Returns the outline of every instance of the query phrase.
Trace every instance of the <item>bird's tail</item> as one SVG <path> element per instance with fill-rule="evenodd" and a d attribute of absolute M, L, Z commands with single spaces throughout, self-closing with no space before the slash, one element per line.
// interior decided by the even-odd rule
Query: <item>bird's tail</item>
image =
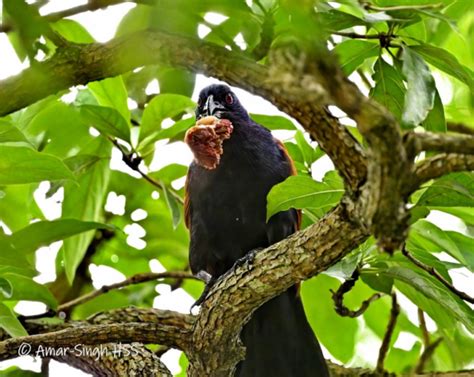
<path fill-rule="evenodd" d="M 318 342 L 306 318 L 302 303 L 296 292 L 295 286 L 269 301 L 256 310 L 249 322 L 243 328 L 241 337 L 246 349 L 246 359 L 238 364 L 235 376 L 240 377 L 325 377 L 329 376 L 325 360 Z"/>

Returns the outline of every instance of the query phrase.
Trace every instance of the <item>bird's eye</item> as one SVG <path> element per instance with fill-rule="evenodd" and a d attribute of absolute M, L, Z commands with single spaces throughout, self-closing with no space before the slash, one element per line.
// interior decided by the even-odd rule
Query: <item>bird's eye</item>
<path fill-rule="evenodd" d="M 204 102 L 204 101 L 202 97 L 199 98 L 197 103 L 198 107 L 202 107 L 202 106 Z"/>
<path fill-rule="evenodd" d="M 231 93 L 228 93 L 225 98 L 225 100 L 227 104 L 232 105 L 234 101 L 234 99 Z"/>

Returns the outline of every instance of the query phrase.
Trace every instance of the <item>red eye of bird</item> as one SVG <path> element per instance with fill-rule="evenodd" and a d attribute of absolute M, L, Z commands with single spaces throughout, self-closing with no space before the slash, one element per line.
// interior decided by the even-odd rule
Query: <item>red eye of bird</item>
<path fill-rule="evenodd" d="M 228 93 L 225 98 L 227 104 L 232 105 L 234 101 L 234 99 L 231 93 Z"/>

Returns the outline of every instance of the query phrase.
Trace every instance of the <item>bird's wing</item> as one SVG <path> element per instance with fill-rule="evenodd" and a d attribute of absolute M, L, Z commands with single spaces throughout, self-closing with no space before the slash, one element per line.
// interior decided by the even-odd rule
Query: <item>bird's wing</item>
<path fill-rule="evenodd" d="M 282 155 L 287 161 L 290 167 L 290 175 L 297 175 L 297 171 L 293 160 L 289 154 L 288 151 L 282 142 L 278 139 L 274 138 L 276 144 L 280 151 L 281 151 Z M 300 229 L 302 217 L 301 210 L 296 210 L 297 218 L 297 222 L 296 220 L 294 231 L 298 231 Z"/>
<path fill-rule="evenodd" d="M 191 230 L 191 205 L 189 191 L 189 187 L 190 177 L 192 173 L 192 171 L 191 166 L 188 170 L 188 175 L 187 173 L 185 184 L 184 205 L 184 219 L 186 227 L 190 230 Z"/>

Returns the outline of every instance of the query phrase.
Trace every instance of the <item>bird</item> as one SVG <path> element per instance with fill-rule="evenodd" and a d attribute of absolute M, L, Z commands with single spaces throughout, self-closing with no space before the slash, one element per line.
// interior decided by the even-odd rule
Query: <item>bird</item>
<path fill-rule="evenodd" d="M 197 275 L 210 277 L 213 281 L 233 267 L 235 263 L 252 251 L 270 246 L 300 229 L 301 213 L 295 209 L 279 212 L 266 221 L 266 198 L 271 188 L 297 172 L 293 162 L 282 142 L 273 137 L 269 130 L 253 121 L 233 91 L 226 84 L 213 84 L 201 90 L 196 109 L 196 124 L 186 132 L 185 141 L 193 153 L 194 158 L 188 169 L 185 186 L 184 218 L 190 233 L 189 264 L 192 272 Z M 307 320 L 297 286 L 292 286 L 286 291 L 265 303 L 255 311 L 242 330 L 241 339 L 246 349 L 245 359 L 238 363 L 234 375 L 238 377 L 285 377 L 330 376 L 318 341 Z"/>

